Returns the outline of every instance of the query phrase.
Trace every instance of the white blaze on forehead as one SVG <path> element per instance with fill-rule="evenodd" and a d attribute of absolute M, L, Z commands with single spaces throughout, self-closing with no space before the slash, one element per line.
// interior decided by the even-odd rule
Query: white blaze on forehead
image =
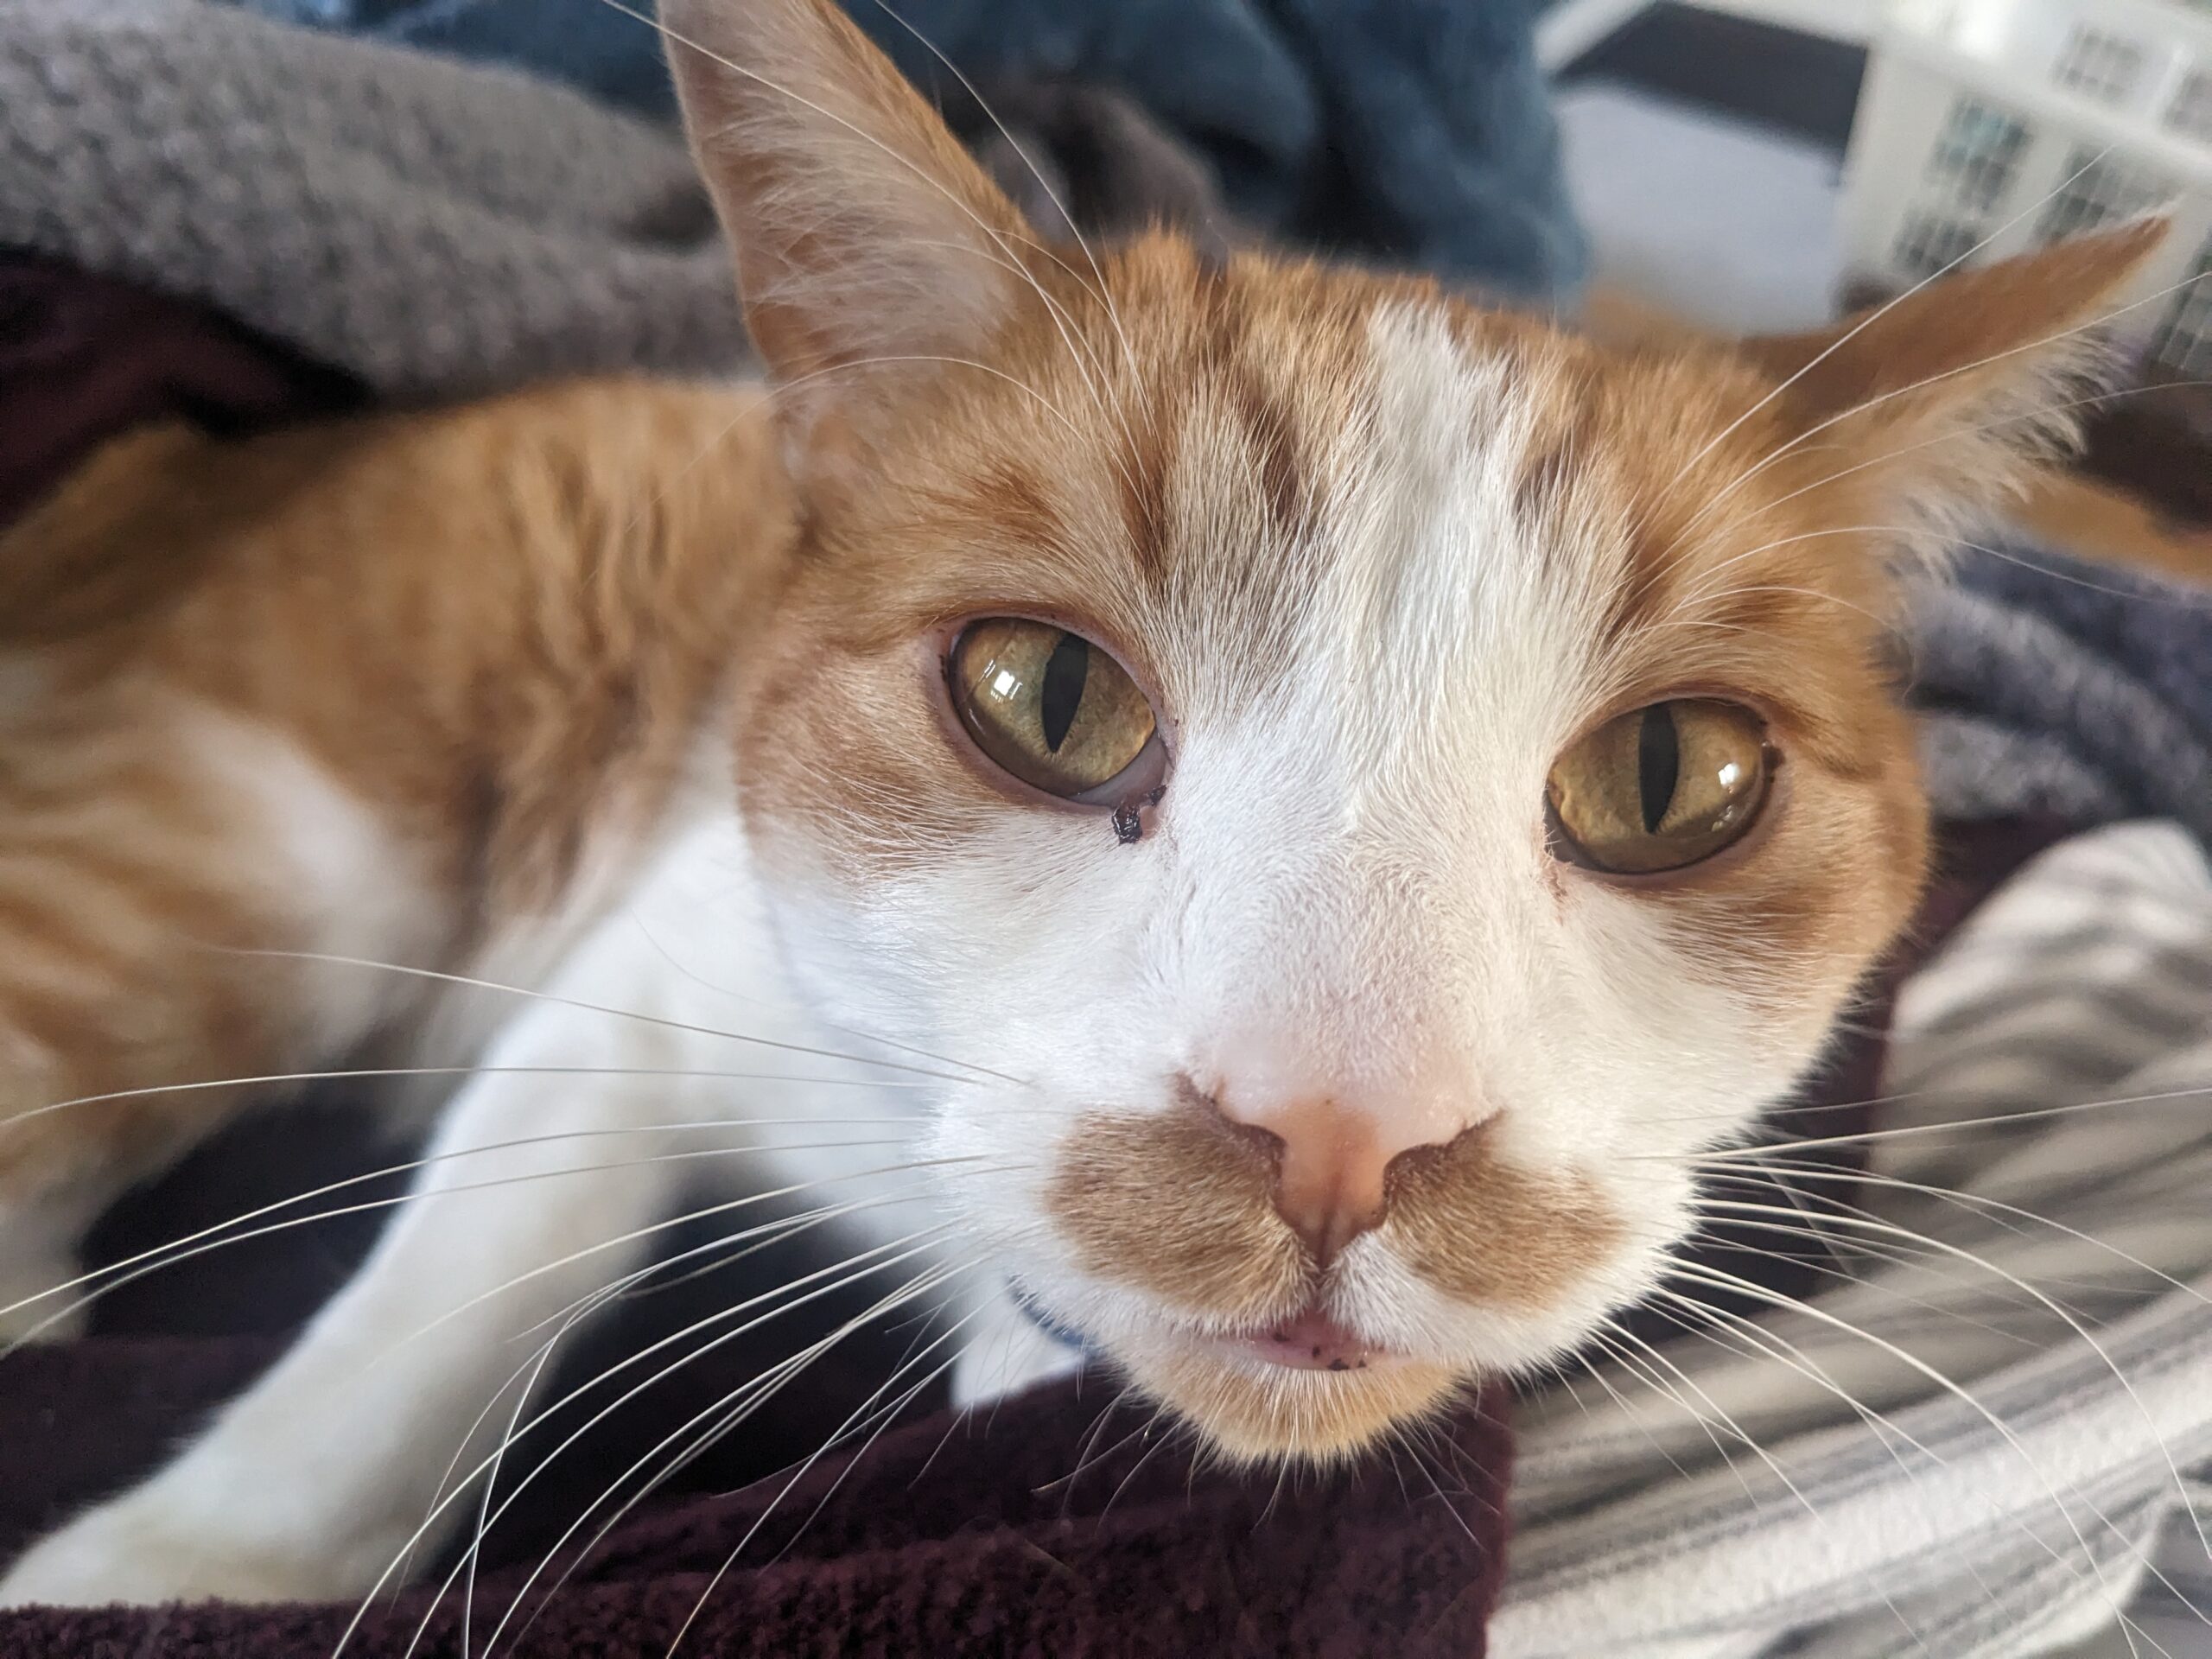
<path fill-rule="evenodd" d="M 1451 847 L 1536 819 L 1542 779 L 1557 749 L 1587 717 L 1606 591 L 1621 578 L 1621 552 L 1611 539 L 1565 528 L 1551 514 L 1532 523 L 1517 499 L 1548 400 L 1563 395 L 1556 374 L 1528 367 L 1529 359 L 1461 343 L 1434 309 L 1395 304 L 1370 319 L 1362 414 L 1317 458 L 1311 546 L 1291 561 L 1306 579 L 1279 598 L 1289 609 L 1283 647 L 1260 637 L 1240 642 L 1246 651 L 1286 650 L 1267 696 L 1223 699 L 1204 711 L 1227 747 L 1219 760 L 1249 799 L 1297 790 L 1300 829 L 1366 830 L 1404 846 Z M 1221 677 L 1244 679 L 1232 662 L 1219 665 Z"/>
<path fill-rule="evenodd" d="M 1288 652 L 1266 696 L 1231 702 L 1224 663 L 1211 706 L 1185 728 L 1170 810 L 1176 855 L 1191 888 L 1175 969 L 1193 1005 L 1224 1027 L 1251 1024 L 1313 1046 L 1351 1071 L 1467 1070 L 1479 1033 L 1541 978 L 1543 781 L 1558 751 L 1587 717 L 1608 552 L 1602 544 L 1544 544 L 1554 524 L 1529 522 L 1516 499 L 1552 385 L 1515 359 L 1461 344 L 1434 311 L 1400 305 L 1370 322 L 1362 415 L 1319 461 L 1310 546 L 1295 563 L 1311 579 L 1282 594 Z"/>
<path fill-rule="evenodd" d="M 1557 375 L 1530 366 L 1532 359 L 1462 343 L 1435 311 L 1401 305 L 1379 311 L 1370 323 L 1374 419 L 1365 454 L 1347 481 L 1338 579 L 1346 585 L 1347 667 L 1364 658 L 1367 680 L 1403 700 L 1385 716 L 1392 730 L 1458 747 L 1452 734 L 1479 721 L 1486 738 L 1542 741 L 1578 716 L 1601 616 L 1599 578 L 1614 575 L 1600 545 L 1545 543 L 1560 528 L 1527 518 L 1518 499 L 1548 401 L 1564 395 Z"/>

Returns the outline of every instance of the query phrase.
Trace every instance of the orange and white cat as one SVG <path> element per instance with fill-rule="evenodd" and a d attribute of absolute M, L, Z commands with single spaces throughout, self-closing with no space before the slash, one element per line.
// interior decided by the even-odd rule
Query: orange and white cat
<path fill-rule="evenodd" d="M 705 1172 L 797 1192 L 960 1320 L 959 1397 L 972 1402 L 1070 1366 L 1082 1342 L 1235 1458 L 1338 1459 L 1441 1407 L 1464 1382 L 1554 1357 L 1648 1288 L 1693 1217 L 1691 1160 L 1787 1096 L 1916 899 L 1927 842 L 1911 740 L 1884 655 L 1894 569 L 2012 480 L 2079 355 L 2077 334 L 2158 240 L 2145 225 L 1942 283 L 1821 337 L 1623 353 L 1401 279 L 1149 235 L 1104 251 L 1046 245 L 828 0 L 664 0 L 690 135 L 725 222 L 771 390 L 602 381 L 220 445 L 170 430 L 117 442 L 0 543 L 0 1319 L 54 1331 L 77 1236 L 106 1202 L 270 1090 L 380 1039 L 422 1066 L 479 1066 L 446 1105 L 413 1202 L 293 1351 L 161 1473 L 37 1544 L 0 1585 L 0 1603 L 358 1594 L 429 1534 L 448 1470 L 491 1444 L 518 1345 L 639 1265 L 683 1182 Z"/>

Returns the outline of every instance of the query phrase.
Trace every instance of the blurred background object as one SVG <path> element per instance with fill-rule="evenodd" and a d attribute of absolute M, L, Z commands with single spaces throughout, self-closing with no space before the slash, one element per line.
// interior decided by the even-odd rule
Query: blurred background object
<path fill-rule="evenodd" d="M 2197 0 L 1561 0 L 1539 25 L 1540 54 L 1554 67 L 1570 187 L 1592 242 L 1593 320 L 1616 331 L 1793 329 L 1897 292 L 1951 263 L 1992 260 L 2155 209 L 2174 214 L 2177 231 L 2113 323 L 2126 365 L 2116 392 L 2089 406 L 2084 469 L 2047 483 L 2024 514 L 2035 529 L 2077 550 L 2212 580 L 2212 8 Z"/>
<path fill-rule="evenodd" d="M 912 79 L 941 100 L 962 95 L 964 75 L 1001 92 L 1027 82 L 1084 86 L 1123 98 L 1207 160 L 1237 215 L 1273 236 L 1464 279 L 1516 299 L 1548 300 L 1575 292 L 1583 273 L 1585 246 L 1567 200 L 1552 110 L 1531 28 L 1540 0 L 848 0 L 847 10 Z M 648 0 L 233 0 L 267 16 L 533 72 L 648 117 L 672 120 L 675 108 Z"/>

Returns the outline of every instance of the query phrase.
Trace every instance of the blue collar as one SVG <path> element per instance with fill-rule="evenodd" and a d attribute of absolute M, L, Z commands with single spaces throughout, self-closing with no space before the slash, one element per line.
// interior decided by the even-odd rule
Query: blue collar
<path fill-rule="evenodd" d="M 1091 1345 L 1082 1332 L 1058 1319 L 1043 1307 L 1019 1281 L 1009 1275 L 1007 1281 L 1007 1288 L 1015 1306 L 1031 1323 L 1058 1343 L 1084 1353 L 1092 1351 Z"/>

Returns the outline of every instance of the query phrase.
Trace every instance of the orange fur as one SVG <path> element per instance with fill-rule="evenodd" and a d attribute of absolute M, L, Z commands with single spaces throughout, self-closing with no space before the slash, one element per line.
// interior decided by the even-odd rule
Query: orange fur
<path fill-rule="evenodd" d="M 1092 1118 L 1075 1125 L 1047 1198 L 1054 1216 L 1076 1243 L 1080 1264 L 1093 1274 L 1139 1285 L 1184 1312 L 1254 1324 L 1294 1310 L 1308 1298 L 1313 1267 L 1297 1239 L 1269 1206 L 1272 1161 L 1258 1146 L 1211 1111 L 1192 1109 L 1132 1119 Z"/>
<path fill-rule="evenodd" d="M 1382 1238 L 1404 1254 L 1410 1269 L 1449 1295 L 1478 1306 L 1531 1310 L 1548 1305 L 1618 1248 L 1624 1227 L 1600 1194 L 1586 1181 L 1551 1178 L 1516 1168 L 1497 1154 L 1486 1130 L 1478 1128 L 1446 1146 L 1408 1154 L 1395 1173 Z"/>
<path fill-rule="evenodd" d="M 1665 696 L 1726 696 L 1764 714 L 1785 766 L 1760 832 L 1706 866 L 1630 892 L 1684 942 L 1729 940 L 1717 977 L 1759 964 L 1799 1016 L 1831 1016 L 1911 909 L 1927 855 L 1910 736 L 1883 658 L 1895 553 L 1919 541 L 1929 499 L 1984 498 L 1999 448 L 1973 434 L 2046 399 L 2050 367 L 2037 342 L 2086 316 L 2146 251 L 2148 232 L 2098 239 L 1916 298 L 1860 336 L 1624 353 L 1448 297 L 1430 283 L 1244 252 L 1224 264 L 1159 232 L 1103 255 L 1046 247 L 827 0 L 734 9 L 670 0 L 690 129 L 734 238 L 755 337 L 783 392 L 778 423 L 760 394 L 613 381 L 532 391 L 467 409 L 344 423 L 231 446 L 165 431 L 120 442 L 0 542 L 0 1203 L 94 1198 L 171 1156 L 245 1098 L 229 1088 L 41 1111 L 68 1096 L 283 1071 L 314 1051 L 299 975 L 217 947 L 311 948 L 316 906 L 269 819 L 203 752 L 208 721 L 273 742 L 365 813 L 429 922 L 391 947 L 431 968 L 457 964 L 505 924 L 555 914 L 596 861 L 622 862 L 647 843 L 706 733 L 729 749 L 747 831 L 769 876 L 830 868 L 850 886 L 891 887 L 1033 813 L 946 739 L 931 640 L 961 618 L 1003 612 L 1066 618 L 1116 652 L 1174 723 L 1222 721 L 1282 697 L 1297 680 L 1302 611 L 1334 550 L 1315 535 L 1346 435 L 1378 430 L 1377 319 L 1418 315 L 1499 374 L 1531 429 L 1504 495 L 1552 581 L 1574 579 L 1565 549 L 1611 569 L 1589 721 Z M 1268 1205 L 1268 1166 L 1210 1127 L 1113 1104 L 1058 1146 L 1047 1216 L 1093 1276 L 1212 1317 L 1270 1317 L 1313 1293 L 1313 1268 Z M 1448 1295 L 1507 1311 L 1564 1300 L 1604 1276 L 1631 1233 L 1580 1173 L 1523 1170 L 1479 1131 L 1399 1171 L 1380 1243 Z M 1233 1453 L 1333 1454 L 1446 1398 L 1454 1376 L 1433 1363 L 1278 1378 L 1137 1341 L 1123 1357 Z M 410 1010 L 403 995 L 357 1009 L 347 1041 Z M 1587 897 L 1552 873 L 1557 905 Z"/>
<path fill-rule="evenodd" d="M 369 806 L 404 857 L 391 880 L 418 879 L 437 919 L 416 965 L 454 969 L 495 925 L 555 910 L 593 848 L 615 857 L 649 835 L 720 686 L 764 621 L 791 536 L 791 511 L 758 393 L 612 380 L 535 391 L 452 411 L 347 422 L 230 445 L 165 429 L 113 443 L 0 541 L 0 670 L 36 681 L 0 707 L 0 1199 L 143 1174 L 221 1122 L 251 1091 L 202 1088 L 39 1110 L 73 1096 L 274 1073 L 315 1062 L 289 966 L 229 952 L 315 946 L 264 824 L 194 747 L 190 729 L 213 715 L 285 742 Z"/>

